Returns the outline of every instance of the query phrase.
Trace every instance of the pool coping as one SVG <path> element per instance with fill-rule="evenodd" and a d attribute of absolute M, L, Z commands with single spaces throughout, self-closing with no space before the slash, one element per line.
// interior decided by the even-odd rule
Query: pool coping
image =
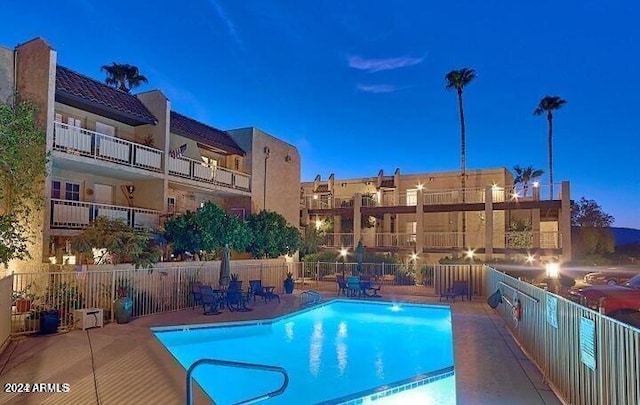
<path fill-rule="evenodd" d="M 203 329 L 227 327 L 256 326 L 269 325 L 280 321 L 315 309 L 324 306 L 337 302 L 354 303 L 360 303 L 374 305 L 401 305 L 404 307 L 428 307 L 440 309 L 448 309 L 452 315 L 451 305 L 441 304 L 439 305 L 430 303 L 426 304 L 418 303 L 400 303 L 388 301 L 379 301 L 359 300 L 339 298 L 333 298 L 321 302 L 315 305 L 305 307 L 286 314 L 270 318 L 266 318 L 255 320 L 204 323 L 171 325 L 167 326 L 151 327 L 149 329 L 154 336 L 158 333 L 195 330 L 196 329 Z"/>

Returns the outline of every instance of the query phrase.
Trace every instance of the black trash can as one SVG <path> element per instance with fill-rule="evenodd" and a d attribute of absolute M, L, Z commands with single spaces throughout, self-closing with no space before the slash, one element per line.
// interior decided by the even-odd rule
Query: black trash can
<path fill-rule="evenodd" d="M 49 310 L 51 311 L 46 311 L 41 314 L 40 323 L 40 334 L 43 335 L 57 333 L 57 330 L 59 322 L 59 311 L 55 310 Z"/>

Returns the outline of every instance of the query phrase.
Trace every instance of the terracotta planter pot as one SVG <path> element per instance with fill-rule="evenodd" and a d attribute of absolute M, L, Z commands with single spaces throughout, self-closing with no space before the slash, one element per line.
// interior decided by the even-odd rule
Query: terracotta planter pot
<path fill-rule="evenodd" d="M 30 311 L 31 307 L 31 300 L 21 298 L 16 301 L 16 311 L 20 313 L 22 313 Z"/>

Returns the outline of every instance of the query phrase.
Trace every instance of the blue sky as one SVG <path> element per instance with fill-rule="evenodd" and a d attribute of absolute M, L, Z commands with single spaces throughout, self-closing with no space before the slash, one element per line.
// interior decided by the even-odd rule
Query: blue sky
<path fill-rule="evenodd" d="M 145 2 L 81 0 L 62 2 L 36 0 L 3 4 L 0 44 L 11 47 L 37 36 L 45 37 L 58 52 L 58 63 L 102 80 L 101 65 L 115 62 L 136 64 L 151 82 L 140 90 L 159 88 L 171 99 L 173 109 L 223 129 L 255 126 L 297 146 L 301 154 L 303 181 L 335 173 L 336 178 L 375 176 L 381 168 L 390 175 L 398 166 L 402 173 L 459 170 L 460 148 L 459 124 L 455 94 L 444 89 L 444 74 L 453 68 L 472 67 L 479 76 L 464 92 L 467 129 L 467 168 L 533 166 L 547 171 L 547 124 L 544 118 L 531 115 L 541 96 L 558 95 L 569 101 L 554 120 L 554 181 L 570 180 L 573 199 L 592 198 L 617 219 L 614 225 L 640 228 L 639 125 L 637 94 L 640 89 L 638 55 L 640 2 L 634 0 L 496 1 L 461 0 L 457 2 L 411 1 L 377 2 L 369 1 L 225 0 L 155 1 L 152 8 Z"/>

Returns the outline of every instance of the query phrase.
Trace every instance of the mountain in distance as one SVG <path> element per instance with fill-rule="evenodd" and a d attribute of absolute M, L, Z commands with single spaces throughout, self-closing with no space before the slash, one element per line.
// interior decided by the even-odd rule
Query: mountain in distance
<path fill-rule="evenodd" d="M 623 246 L 633 244 L 640 244 L 640 229 L 627 228 L 617 227 L 610 227 L 611 230 L 614 236 L 616 246 Z"/>

